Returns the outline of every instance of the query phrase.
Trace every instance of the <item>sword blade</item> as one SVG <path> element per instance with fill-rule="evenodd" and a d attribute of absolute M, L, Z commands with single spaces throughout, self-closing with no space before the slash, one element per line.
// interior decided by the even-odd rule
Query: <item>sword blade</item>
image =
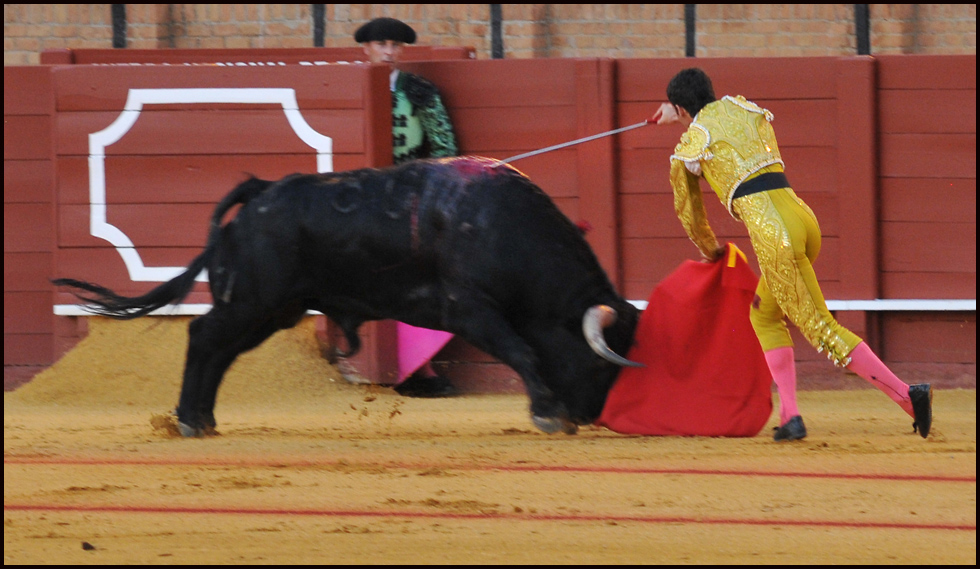
<path fill-rule="evenodd" d="M 645 126 L 649 124 L 649 119 L 643 122 L 590 136 L 559 144 L 522 154 L 510 157 L 499 162 L 504 164 L 559 149 L 609 136 Z"/>

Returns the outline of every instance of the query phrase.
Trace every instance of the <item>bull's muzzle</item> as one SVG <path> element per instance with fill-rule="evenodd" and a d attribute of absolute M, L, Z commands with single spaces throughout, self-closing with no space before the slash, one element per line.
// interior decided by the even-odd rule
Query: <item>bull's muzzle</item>
<path fill-rule="evenodd" d="M 583 333 L 587 342 L 594 352 L 605 359 L 620 366 L 637 367 L 645 367 L 643 364 L 629 360 L 617 354 L 608 347 L 603 334 L 603 330 L 614 323 L 617 318 L 617 312 L 608 305 L 596 305 L 589 308 L 583 316 Z"/>

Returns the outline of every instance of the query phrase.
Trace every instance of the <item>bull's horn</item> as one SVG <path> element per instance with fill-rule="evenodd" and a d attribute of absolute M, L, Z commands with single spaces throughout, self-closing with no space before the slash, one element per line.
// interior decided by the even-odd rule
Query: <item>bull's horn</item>
<path fill-rule="evenodd" d="M 583 317 L 583 330 L 584 336 L 589 345 L 598 355 L 611 362 L 621 366 L 638 367 L 644 367 L 644 365 L 627 359 L 617 354 L 608 347 L 603 334 L 603 329 L 613 324 L 617 318 L 617 314 L 614 309 L 606 305 L 596 305 L 589 308 Z"/>

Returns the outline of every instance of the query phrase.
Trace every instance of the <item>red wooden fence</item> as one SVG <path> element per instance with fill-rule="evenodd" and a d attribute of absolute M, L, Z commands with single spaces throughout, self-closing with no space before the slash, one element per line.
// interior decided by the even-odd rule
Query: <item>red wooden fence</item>
<path fill-rule="evenodd" d="M 976 298 L 976 57 L 885 56 L 877 58 L 878 102 L 878 133 L 880 272 L 882 298 Z M 976 314 L 889 312 L 877 315 L 883 341 L 882 358 L 903 361 L 976 361 Z"/>
<path fill-rule="evenodd" d="M 248 173 L 270 178 L 321 167 L 318 151 L 300 138 L 280 103 L 210 102 L 146 104 L 128 130 L 93 158 L 90 135 L 103 132 L 117 121 L 134 89 L 293 89 L 297 110 L 314 133 L 331 137 L 333 170 L 390 163 L 390 105 L 384 68 L 361 65 L 297 65 L 327 50 L 295 50 L 294 59 L 280 65 L 175 65 L 178 60 L 154 59 L 155 66 L 77 65 L 5 68 L 5 365 L 48 365 L 70 341 L 72 319 L 51 317 L 51 305 L 75 302 L 67 293 L 54 292 L 46 280 L 55 274 L 101 282 L 124 293 L 144 292 L 156 283 L 132 280 L 118 252 L 105 240 L 91 236 L 93 160 L 104 163 L 106 219 L 130 237 L 147 266 L 183 266 L 201 249 L 212 205 Z M 789 178 L 820 219 L 825 238 L 817 270 L 829 299 L 976 299 L 975 56 L 897 57 L 875 58 L 698 59 L 696 63 L 712 76 L 717 94 L 742 94 L 772 111 Z M 659 106 L 669 78 L 692 60 L 544 59 L 413 61 L 404 65 L 439 84 L 465 153 L 504 158 L 644 120 Z M 628 299 L 643 301 L 665 274 L 697 253 L 674 216 L 667 173 L 668 157 L 681 132 L 678 127 L 649 127 L 517 161 L 514 165 L 531 176 L 572 220 L 587 220 L 594 229 L 587 236 L 612 279 Z M 837 312 L 838 319 L 876 344 L 891 361 L 975 363 L 975 309 L 953 312 L 869 312 L 864 309 Z M 512 372 L 455 339 L 438 358 L 457 378 L 518 383 Z M 367 350 L 358 363 L 363 374 L 376 377 L 392 367 L 392 327 L 381 324 L 366 329 Z M 751 251 L 744 230 L 715 200 L 708 199 L 709 216 L 719 236 Z M 242 53 L 221 51 L 212 61 L 249 60 Z M 187 302 L 209 302 L 203 282 Z M 145 57 L 172 57 L 177 50 L 148 51 Z"/>
<path fill-rule="evenodd" d="M 56 202 L 54 156 L 53 152 L 54 94 L 50 69 L 35 67 L 4 67 L 4 357 L 5 375 L 9 366 L 24 366 L 28 375 L 53 362 L 55 357 L 54 342 L 56 319 L 51 311 L 52 289 L 49 280 L 53 275 L 53 259 L 56 248 L 54 206 Z"/>
<path fill-rule="evenodd" d="M 184 267 L 198 252 L 207 238 L 208 220 L 215 203 L 248 174 L 272 180 L 291 173 L 318 171 L 317 150 L 301 139 L 285 112 L 294 109 L 315 132 L 332 138 L 332 170 L 345 170 L 382 163 L 380 156 L 390 156 L 390 136 L 375 136 L 370 129 L 383 129 L 387 75 L 381 67 L 344 66 L 293 68 L 136 67 L 121 73 L 114 67 L 71 66 L 52 69 L 57 111 L 55 137 L 58 189 L 58 272 L 91 281 L 112 283 L 123 294 L 144 292 L 156 284 L 131 280 L 121 257 L 105 240 L 90 235 L 92 151 L 91 138 L 132 113 L 139 112 L 131 127 L 104 149 L 105 199 L 108 221 L 128 236 L 147 266 Z M 227 102 L 206 102 L 145 104 L 140 111 L 124 111 L 128 97 L 149 92 L 170 102 L 203 85 L 212 86 L 198 96 Z M 237 102 L 231 100 L 260 95 L 286 85 L 295 92 L 296 109 L 284 108 L 284 104 Z M 189 302 L 210 302 L 203 282 Z M 56 298 L 59 304 L 71 301 L 64 291 Z"/>

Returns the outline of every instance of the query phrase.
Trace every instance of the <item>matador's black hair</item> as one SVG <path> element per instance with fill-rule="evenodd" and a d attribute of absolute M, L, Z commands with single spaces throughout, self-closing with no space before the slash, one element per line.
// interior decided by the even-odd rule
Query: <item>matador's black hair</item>
<path fill-rule="evenodd" d="M 667 97 L 672 104 L 682 107 L 693 117 L 706 105 L 716 100 L 711 81 L 707 74 L 699 68 L 689 68 L 681 71 L 672 78 L 667 87 Z"/>

